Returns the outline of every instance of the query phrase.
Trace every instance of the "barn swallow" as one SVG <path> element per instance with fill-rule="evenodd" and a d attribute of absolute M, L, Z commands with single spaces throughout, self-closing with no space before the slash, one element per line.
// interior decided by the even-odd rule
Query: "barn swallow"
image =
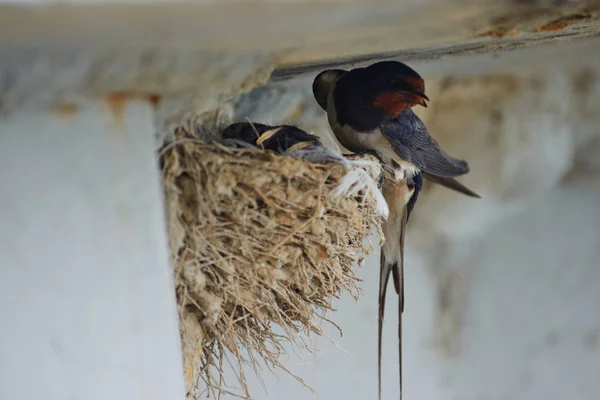
<path fill-rule="evenodd" d="M 412 110 L 415 105 L 427 106 L 424 81 L 418 73 L 404 64 L 393 61 L 386 61 L 347 71 L 339 69 L 322 71 L 313 82 L 313 94 L 320 107 L 327 111 L 328 121 L 338 141 L 346 148 L 355 153 L 374 153 L 385 164 L 393 169 L 393 173 L 387 173 L 381 190 L 388 204 L 390 212 L 382 227 L 386 241 L 382 247 L 380 265 L 378 340 L 378 376 L 379 398 L 381 398 L 381 371 L 382 333 L 387 285 L 391 273 L 399 301 L 399 318 L 398 327 L 400 400 L 402 396 L 402 314 L 404 306 L 404 285 L 403 280 L 405 227 L 415 204 L 425 178 L 472 197 L 479 197 L 478 195 L 455 180 L 454 177 L 466 174 L 469 170 L 468 164 L 447 154 L 429 134 L 424 124 Z"/>
<path fill-rule="evenodd" d="M 288 125 L 284 125 L 272 126 L 259 123 L 249 122 L 238 122 L 230 125 L 221 132 L 222 139 L 233 143 L 240 141 L 258 147 L 280 153 L 297 149 L 306 149 L 312 146 L 321 146 L 319 138 L 294 126 Z"/>
<path fill-rule="evenodd" d="M 417 105 L 427 107 L 428 98 L 425 94 L 424 81 L 416 71 L 402 63 L 393 61 L 386 61 L 373 64 L 365 68 L 357 68 L 350 71 L 339 69 L 324 70 L 314 79 L 312 88 L 315 99 L 322 109 L 327 112 L 329 123 L 337 139 L 345 148 L 356 153 L 374 152 L 370 147 L 381 148 L 374 153 L 389 153 L 392 149 L 381 134 L 369 135 L 373 132 L 378 133 L 380 122 L 401 117 L 400 113 Z M 442 157 L 457 163 L 463 163 L 465 172 L 450 176 L 446 173 L 437 174 L 435 167 L 421 168 L 422 175 L 428 180 L 471 197 L 481 197 L 453 178 L 468 172 L 468 165 L 447 155 L 430 136 L 421 120 L 416 115 L 404 114 L 415 120 L 416 128 L 424 130 L 426 140 L 434 142 L 430 148 Z M 377 142 L 370 145 L 362 140 Z M 394 158 L 398 158 L 393 154 L 388 154 Z M 414 145 L 419 145 L 416 141 Z"/>

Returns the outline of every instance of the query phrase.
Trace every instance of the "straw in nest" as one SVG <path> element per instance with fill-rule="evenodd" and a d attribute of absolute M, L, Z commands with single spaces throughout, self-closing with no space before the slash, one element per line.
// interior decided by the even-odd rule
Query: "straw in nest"
<path fill-rule="evenodd" d="M 331 150 L 308 151 L 302 150 L 283 155 L 255 148 L 234 148 L 225 146 L 203 134 L 178 131 L 176 140 L 162 151 L 162 163 L 168 218 L 171 252 L 175 275 L 188 397 L 196 399 L 206 390 L 217 399 L 223 392 L 250 399 L 243 366 L 250 365 L 256 372 L 261 360 L 268 367 L 274 366 L 288 371 L 279 361 L 284 342 L 302 345 L 302 338 L 312 333 L 325 334 L 320 327 L 327 311 L 332 310 L 332 301 L 346 291 L 357 297 L 359 293 L 358 280 L 352 270 L 373 247 L 364 244 L 373 227 L 379 229 L 386 205 L 374 182 L 381 172 L 379 163 L 369 156 L 352 161 Z M 237 392 L 224 382 L 223 369 L 226 363 L 231 364 L 239 379 Z M 282 328 L 283 335 L 273 333 L 274 324 Z M 323 154 L 332 162 L 315 162 L 323 159 Z M 206 387 L 198 388 L 200 378 Z"/>

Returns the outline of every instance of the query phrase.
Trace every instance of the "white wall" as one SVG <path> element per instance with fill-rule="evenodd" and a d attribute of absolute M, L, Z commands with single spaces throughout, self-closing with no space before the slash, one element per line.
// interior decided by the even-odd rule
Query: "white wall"
<path fill-rule="evenodd" d="M 184 389 L 174 291 L 168 258 L 161 190 L 152 134 L 153 111 L 151 105 L 142 101 L 127 102 L 114 109 L 99 100 L 66 112 L 30 110 L 0 117 L 0 335 L 0 400 L 57 400 L 76 399 L 85 400 L 184 399 Z"/>

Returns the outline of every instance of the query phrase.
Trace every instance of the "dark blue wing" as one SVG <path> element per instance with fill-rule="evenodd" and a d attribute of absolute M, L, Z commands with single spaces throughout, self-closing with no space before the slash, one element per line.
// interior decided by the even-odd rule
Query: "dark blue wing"
<path fill-rule="evenodd" d="M 442 177 L 453 177 L 463 175 L 469 172 L 469 167 L 466 161 L 456 159 L 447 154 L 431 136 L 427 130 L 424 124 L 412 110 L 408 109 L 400 113 L 396 118 L 385 121 L 380 125 L 381 132 L 389 141 L 395 152 L 404 160 L 413 164 L 426 173 Z"/>

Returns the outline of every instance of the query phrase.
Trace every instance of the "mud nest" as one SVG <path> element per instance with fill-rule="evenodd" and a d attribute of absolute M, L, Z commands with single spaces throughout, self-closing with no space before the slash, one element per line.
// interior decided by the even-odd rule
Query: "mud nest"
<path fill-rule="evenodd" d="M 349 162 L 313 162 L 306 159 L 253 148 L 234 148 L 203 140 L 196 134 L 177 132 L 175 140 L 161 151 L 161 162 L 166 199 L 170 247 L 176 287 L 188 398 L 195 399 L 207 394 L 217 399 L 223 392 L 250 399 L 244 371 L 248 365 L 257 372 L 260 364 L 290 372 L 279 361 L 286 342 L 302 346 L 309 334 L 323 335 L 323 321 L 336 325 L 325 317 L 332 308 L 332 301 L 346 291 L 358 298 L 359 288 L 354 269 L 373 248 L 367 238 L 374 228 L 379 229 L 382 213 L 377 195 L 365 185 L 361 186 L 350 176 L 360 170 L 375 182 L 381 171 L 376 161 L 363 158 Z M 223 368 L 234 368 L 239 382 L 225 382 Z"/>

